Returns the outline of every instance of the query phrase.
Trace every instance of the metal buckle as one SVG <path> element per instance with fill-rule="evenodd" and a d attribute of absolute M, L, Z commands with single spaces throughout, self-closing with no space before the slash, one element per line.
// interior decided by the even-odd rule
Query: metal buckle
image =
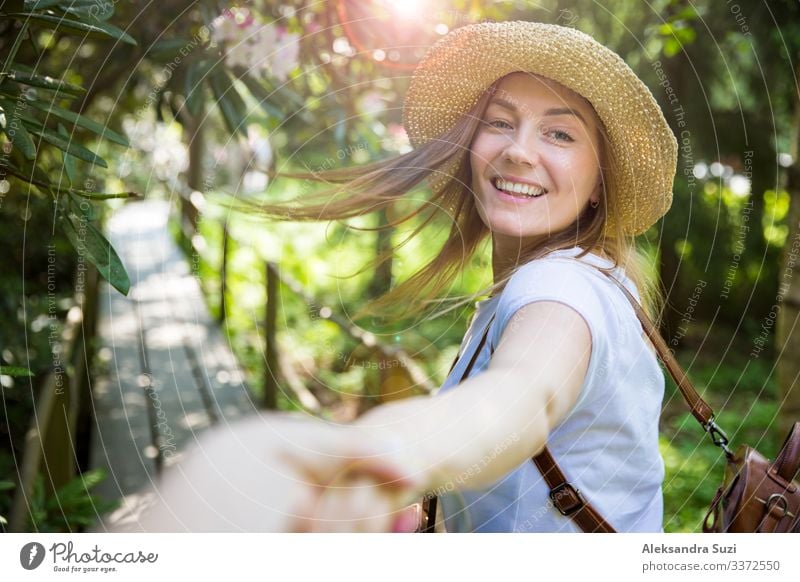
<path fill-rule="evenodd" d="M 788 509 L 788 500 L 782 494 L 778 493 L 773 493 L 769 497 L 765 503 L 768 513 L 771 509 L 771 507 L 775 506 L 779 508 L 782 512 L 781 519 L 786 516 L 791 514 Z M 773 505 L 773 500 L 777 501 Z"/>
<path fill-rule="evenodd" d="M 713 416 L 704 427 L 709 434 L 714 444 L 723 450 L 728 458 L 733 459 L 733 452 L 728 447 L 729 440 L 726 434 L 715 422 Z"/>
<path fill-rule="evenodd" d="M 551 490 L 549 495 L 557 510 L 563 515 L 569 517 L 584 507 L 586 501 L 581 492 L 569 483 L 564 483 Z M 559 505 L 557 499 L 563 495 L 562 491 L 566 489 L 569 490 L 572 496 L 578 500 L 575 504 L 563 510 Z"/>

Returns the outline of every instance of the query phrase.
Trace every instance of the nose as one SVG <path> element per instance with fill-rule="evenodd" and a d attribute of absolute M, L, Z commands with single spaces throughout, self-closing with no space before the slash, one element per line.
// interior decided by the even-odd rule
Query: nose
<path fill-rule="evenodd" d="M 535 147 L 522 140 L 516 139 L 509 139 L 508 143 L 503 152 L 503 158 L 515 164 L 533 167 L 538 163 L 538 153 Z M 526 140 L 529 142 L 532 140 Z"/>

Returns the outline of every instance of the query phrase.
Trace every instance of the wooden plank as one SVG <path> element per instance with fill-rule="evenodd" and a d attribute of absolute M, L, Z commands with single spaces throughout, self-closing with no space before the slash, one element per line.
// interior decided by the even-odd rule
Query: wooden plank
<path fill-rule="evenodd" d="M 100 355 L 108 360 L 108 373 L 95 384 L 96 427 L 91 466 L 106 466 L 113 477 L 103 485 L 102 494 L 113 497 L 123 497 L 123 507 L 106 518 L 106 524 L 137 531 L 137 514 L 152 501 L 141 494 L 140 489 L 151 482 L 161 469 L 178 459 L 182 451 L 196 439 L 198 434 L 216 422 L 227 422 L 253 411 L 255 407 L 238 365 L 222 334 L 208 312 L 198 281 L 190 272 L 187 260 L 172 240 L 166 228 L 168 205 L 157 200 L 129 204 L 121 208 L 109 223 L 109 238 L 126 265 L 132 282 L 129 297 L 124 297 L 103 283 L 97 335 L 103 340 Z"/>

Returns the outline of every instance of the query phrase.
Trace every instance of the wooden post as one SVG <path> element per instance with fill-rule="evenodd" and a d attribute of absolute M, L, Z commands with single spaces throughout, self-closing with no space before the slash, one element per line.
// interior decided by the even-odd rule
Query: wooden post
<path fill-rule="evenodd" d="M 222 253 L 220 273 L 220 292 L 219 323 L 222 324 L 226 318 L 226 300 L 227 278 L 228 262 L 229 240 L 229 233 L 227 221 L 223 224 L 222 245 Z"/>
<path fill-rule="evenodd" d="M 188 142 L 189 162 L 186 177 L 190 191 L 196 190 L 202 192 L 204 188 L 203 155 L 205 151 L 204 128 L 203 123 L 206 118 L 204 107 L 194 116 L 188 116 L 184 123 L 185 130 L 184 134 Z M 182 221 L 190 232 L 189 239 L 196 232 L 199 215 L 198 209 L 185 197 L 180 197 Z"/>
<path fill-rule="evenodd" d="M 791 150 L 793 164 L 789 167 L 786 185 L 790 198 L 790 206 L 787 219 L 789 228 L 789 234 L 782 255 L 778 283 L 778 291 L 783 299 L 779 308 L 775 336 L 776 365 L 779 390 L 779 404 L 778 421 L 781 439 L 787 434 L 800 414 L 800 385 L 798 381 L 800 374 L 800 334 L 796 332 L 800 311 L 800 255 L 796 241 L 800 235 L 800 160 L 800 95 L 795 95 L 794 123 Z M 796 70 L 800 74 L 800 64 Z"/>
<path fill-rule="evenodd" d="M 74 378 L 69 374 L 74 366 L 72 360 L 80 334 L 83 314 L 79 306 L 75 305 L 69 310 L 59 344 L 62 348 L 59 364 L 45 376 L 35 405 L 36 411 L 25 437 L 25 444 L 20 470 L 20 478 L 9 515 L 8 531 L 17 533 L 27 531 L 31 515 L 34 484 L 38 475 L 42 475 L 46 498 L 52 498 L 55 492 L 66 484 L 74 477 L 76 468 L 73 436 L 75 429 L 75 419 L 78 409 L 78 396 Z M 78 354 L 83 357 L 84 351 Z"/>
<path fill-rule="evenodd" d="M 278 352 L 276 342 L 276 328 L 279 286 L 279 274 L 277 265 L 267 260 L 266 265 L 266 310 L 264 326 L 266 343 L 265 350 L 264 396 L 263 403 L 264 409 L 277 409 L 277 401 L 279 366 Z"/>

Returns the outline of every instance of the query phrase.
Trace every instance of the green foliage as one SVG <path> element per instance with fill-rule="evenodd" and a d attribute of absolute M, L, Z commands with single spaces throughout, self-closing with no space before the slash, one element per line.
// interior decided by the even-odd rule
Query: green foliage
<path fill-rule="evenodd" d="M 0 481 L 0 499 L 10 500 L 10 496 L 7 492 L 13 490 L 17 485 L 13 482 L 9 481 Z M 7 518 L 0 512 L 0 531 L 4 531 L 8 524 Z M 0 511 L 5 512 L 10 504 L 8 503 L 0 504 Z"/>
<path fill-rule="evenodd" d="M 778 408 L 777 387 L 769 362 L 745 357 L 746 339 L 736 341 L 724 362 L 715 361 L 713 356 L 686 350 L 677 354 L 677 358 L 700 393 L 717 412 L 716 421 L 728 435 L 733 449 L 744 443 L 750 444 L 767 456 L 774 456 L 779 445 L 776 424 Z M 700 532 L 703 520 L 718 486 L 722 483 L 725 461 L 721 449 L 715 446 L 690 413 L 671 378 L 667 376 L 665 399 L 665 411 L 662 418 L 660 449 L 665 462 L 664 499 L 664 529 L 668 532 Z M 715 333 L 722 337 L 732 337 L 718 329 Z M 708 342 L 714 346 L 715 336 Z"/>
<path fill-rule="evenodd" d="M 96 486 L 108 477 L 103 469 L 94 469 L 76 477 L 49 497 L 45 494 L 44 478 L 40 473 L 34 483 L 33 493 L 30 499 L 29 526 L 26 530 L 44 533 L 51 532 L 74 532 L 91 525 L 97 521 L 97 517 L 119 507 L 119 500 L 106 501 L 91 493 Z"/>
<path fill-rule="evenodd" d="M 113 12 L 113 3 L 99 4 L 93 0 L 79 0 L 67 2 L 6 2 L 0 8 L 0 16 L 21 22 L 0 75 L 0 111 L 3 117 L 2 132 L 12 145 L 10 155 L 0 158 L 0 170 L 20 181 L 28 183 L 54 199 L 57 212 L 57 221 L 78 253 L 96 265 L 100 274 L 122 293 L 127 294 L 129 286 L 128 276 L 118 256 L 101 232 L 90 223 L 77 227 L 75 215 L 68 211 L 71 205 L 67 200 L 75 196 L 99 199 L 133 196 L 130 192 L 110 194 L 98 193 L 75 187 L 78 176 L 78 162 L 87 164 L 89 174 L 97 167 L 108 168 L 106 160 L 80 143 L 75 134 L 85 130 L 124 147 L 129 147 L 127 138 L 99 123 L 62 105 L 85 93 L 81 87 L 40 74 L 16 58 L 24 39 L 35 46 L 36 41 L 31 29 L 45 28 L 61 35 L 76 35 L 83 38 L 110 39 L 133 45 L 137 44 L 131 36 L 106 21 Z M 54 173 L 44 143 L 58 150 L 69 186 L 54 183 L 49 176 Z"/>
<path fill-rule="evenodd" d="M 0 366 L 0 374 L 15 377 L 29 377 L 34 375 L 28 368 L 16 366 Z"/>

